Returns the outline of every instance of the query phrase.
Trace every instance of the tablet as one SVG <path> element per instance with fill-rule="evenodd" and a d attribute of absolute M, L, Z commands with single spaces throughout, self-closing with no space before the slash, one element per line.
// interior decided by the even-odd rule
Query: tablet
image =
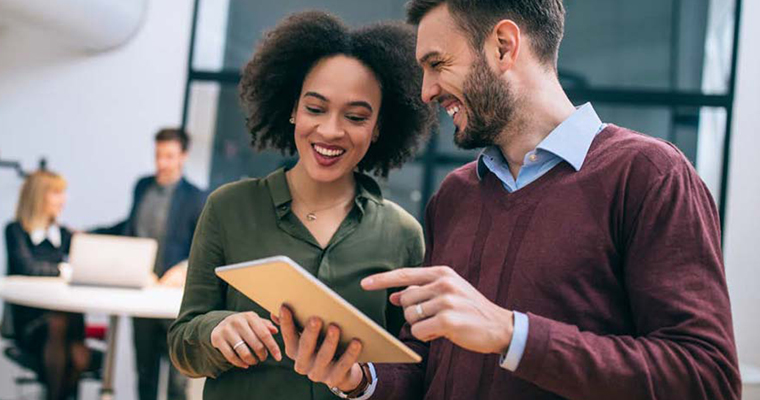
<path fill-rule="evenodd" d="M 278 315 L 283 303 L 289 306 L 300 326 L 304 326 L 310 317 L 315 316 L 323 320 L 323 336 L 328 325 L 332 323 L 341 328 L 341 348 L 345 348 L 351 339 L 356 338 L 362 342 L 363 350 L 357 361 L 379 363 L 417 363 L 421 361 L 421 357 L 359 310 L 285 255 L 215 268 L 217 275 L 236 289 L 271 313 Z"/>

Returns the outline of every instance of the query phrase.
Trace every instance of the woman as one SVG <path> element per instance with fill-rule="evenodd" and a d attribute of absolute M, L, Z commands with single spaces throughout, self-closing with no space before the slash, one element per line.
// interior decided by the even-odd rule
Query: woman
<path fill-rule="evenodd" d="M 44 276 L 59 276 L 58 264 L 64 261 L 69 251 L 72 235 L 70 231 L 56 222 L 66 202 L 66 182 L 62 177 L 52 172 L 41 170 L 30 175 L 23 184 L 17 207 L 16 221 L 7 225 L 5 233 L 9 275 Z M 39 360 L 40 366 L 39 374 L 46 387 L 46 398 L 50 400 L 64 399 L 76 393 L 79 377 L 88 368 L 90 353 L 84 342 L 84 320 L 81 314 L 64 313 L 13 305 L 11 311 L 15 337 L 19 347 Z"/>
<path fill-rule="evenodd" d="M 294 371 L 293 362 L 283 356 L 283 343 L 267 312 L 218 279 L 213 272 L 215 267 L 277 255 L 288 255 L 382 326 L 397 335 L 403 322 L 402 309 L 390 306 L 385 292 L 364 292 L 359 285 L 360 278 L 376 272 L 421 264 L 424 251 L 422 230 L 414 218 L 392 202 L 383 199 L 375 180 L 356 170 L 384 176 L 410 158 L 433 121 L 432 111 L 420 101 L 421 74 L 414 62 L 414 35 L 402 25 L 383 24 L 350 31 L 336 18 L 316 11 L 289 16 L 268 34 L 244 70 L 240 88 L 252 141 L 259 149 L 272 148 L 299 155 L 298 163 L 288 171 L 281 169 L 262 179 L 247 180 L 223 186 L 210 196 L 199 222 L 191 252 L 181 315 L 169 331 L 170 354 L 177 368 L 191 376 L 208 376 L 203 393 L 207 399 L 335 399 L 327 386 L 314 384 Z"/>

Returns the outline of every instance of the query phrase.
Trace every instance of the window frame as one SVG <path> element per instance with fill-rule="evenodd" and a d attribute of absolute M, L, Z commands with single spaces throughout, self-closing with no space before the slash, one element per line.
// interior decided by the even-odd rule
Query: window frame
<path fill-rule="evenodd" d="M 621 89 L 609 87 L 576 87 L 566 88 L 565 92 L 574 104 L 589 102 L 596 104 L 636 106 L 656 106 L 665 107 L 675 110 L 680 107 L 707 107 L 724 109 L 726 113 L 726 125 L 723 145 L 720 188 L 718 195 L 718 205 L 722 235 L 725 220 L 731 148 L 731 141 L 740 27 L 741 21 L 742 0 L 734 0 L 735 4 L 730 76 L 726 94 L 706 94 L 696 91 L 640 89 Z M 182 128 L 187 124 L 192 84 L 196 82 L 214 82 L 220 85 L 237 85 L 240 80 L 240 71 L 229 69 L 218 71 L 210 71 L 198 70 L 193 67 L 200 0 L 194 0 L 186 82 L 182 116 Z M 424 208 L 436 189 L 434 186 L 436 169 L 454 167 L 473 161 L 470 156 L 459 156 L 436 151 L 438 140 L 429 140 L 424 151 L 419 154 L 411 163 L 420 164 L 423 170 L 422 176 L 420 209 L 417 214 L 424 217 Z M 671 0 L 677 2 L 681 0 Z"/>

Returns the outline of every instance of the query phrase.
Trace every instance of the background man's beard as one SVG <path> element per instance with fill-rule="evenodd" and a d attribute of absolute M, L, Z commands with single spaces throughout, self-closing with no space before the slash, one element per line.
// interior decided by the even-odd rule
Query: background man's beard
<path fill-rule="evenodd" d="M 454 135 L 454 141 L 456 145 L 464 149 L 475 149 L 494 145 L 498 136 L 507 126 L 511 122 L 515 104 L 515 100 L 510 87 L 491 70 L 484 56 L 480 55 L 474 63 L 471 71 L 466 78 L 463 87 L 463 93 L 467 115 L 467 123 L 464 130 L 458 130 Z"/>

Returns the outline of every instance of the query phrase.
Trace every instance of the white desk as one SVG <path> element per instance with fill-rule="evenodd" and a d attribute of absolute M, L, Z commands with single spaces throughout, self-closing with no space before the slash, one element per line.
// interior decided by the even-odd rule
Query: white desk
<path fill-rule="evenodd" d="M 106 314 L 110 316 L 107 341 L 108 347 L 106 353 L 101 392 L 101 398 L 105 400 L 113 398 L 113 368 L 115 360 L 115 348 L 118 320 L 121 315 L 135 317 L 167 319 L 173 319 L 177 317 L 181 303 L 183 291 L 179 288 L 150 287 L 141 290 L 103 287 L 79 286 L 70 286 L 60 278 L 15 276 L 0 278 L 0 298 L 10 303 L 33 307 L 66 312 Z M 157 338 L 157 340 L 166 340 L 166 338 Z"/>

